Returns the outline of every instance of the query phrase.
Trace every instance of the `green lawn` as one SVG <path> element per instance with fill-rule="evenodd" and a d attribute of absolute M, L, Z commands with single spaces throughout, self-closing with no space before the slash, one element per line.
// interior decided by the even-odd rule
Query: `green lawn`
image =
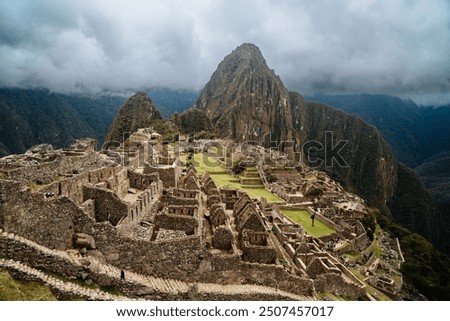
<path fill-rule="evenodd" d="M 285 202 L 282 199 L 266 190 L 263 185 L 250 187 L 240 184 L 238 177 L 234 177 L 228 173 L 226 169 L 221 166 L 220 162 L 213 158 L 203 154 L 194 154 L 192 162 L 196 168 L 199 175 L 203 175 L 207 171 L 211 177 L 218 186 L 219 187 L 227 186 L 234 189 L 239 189 L 248 193 L 251 198 L 259 198 L 263 197 L 267 199 L 268 202 Z M 186 162 L 186 155 L 180 155 L 180 161 Z"/>
<path fill-rule="evenodd" d="M 302 225 L 305 230 L 311 235 L 318 238 L 323 236 L 327 236 L 332 234 L 336 232 L 333 228 L 329 227 L 315 218 L 314 226 L 313 228 L 309 212 L 306 210 L 289 210 L 283 209 L 280 211 L 294 221 Z"/>
<path fill-rule="evenodd" d="M 220 162 L 217 160 L 209 156 L 200 153 L 192 155 L 194 156 L 192 160 L 190 160 L 193 164 L 195 167 L 199 175 L 203 175 L 205 172 L 212 173 L 226 173 L 226 169 L 222 167 Z M 181 155 L 180 157 L 180 161 L 184 163 L 186 162 L 186 155 Z"/>

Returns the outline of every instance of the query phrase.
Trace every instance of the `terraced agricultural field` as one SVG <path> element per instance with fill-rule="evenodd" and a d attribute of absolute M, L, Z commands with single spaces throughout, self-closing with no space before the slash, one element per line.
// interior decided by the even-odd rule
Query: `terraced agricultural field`
<path fill-rule="evenodd" d="M 201 153 L 193 154 L 193 159 L 189 160 L 196 168 L 199 175 L 203 175 L 207 171 L 211 177 L 219 187 L 228 187 L 242 190 L 248 193 L 251 198 L 259 198 L 263 197 L 267 199 L 267 201 L 272 203 L 277 202 L 281 203 L 285 201 L 276 195 L 266 190 L 263 185 L 245 185 L 240 183 L 240 177 L 236 177 L 229 174 L 227 170 L 221 164 L 219 160 Z M 181 162 L 186 163 L 186 155 L 182 155 L 180 158 Z M 253 179 L 255 177 L 246 177 L 243 172 L 243 181 Z M 250 173 L 257 169 L 251 169 Z"/>

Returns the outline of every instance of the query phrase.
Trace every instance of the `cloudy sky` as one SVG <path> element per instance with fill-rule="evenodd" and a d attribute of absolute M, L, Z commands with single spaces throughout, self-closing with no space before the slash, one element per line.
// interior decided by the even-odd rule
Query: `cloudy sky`
<path fill-rule="evenodd" d="M 0 86 L 46 87 L 56 91 L 103 90 L 120 90 L 155 86 L 190 89 L 201 89 L 224 56 L 243 42 L 250 42 L 259 46 L 269 65 L 281 78 L 288 88 L 306 95 L 317 92 L 328 93 L 381 93 L 401 95 L 416 98 L 449 98 L 450 86 L 450 0 L 305 0 L 211 1 L 85 0 L 70 1 L 52 0 L 29 1 L 21 0 L 0 0 Z"/>

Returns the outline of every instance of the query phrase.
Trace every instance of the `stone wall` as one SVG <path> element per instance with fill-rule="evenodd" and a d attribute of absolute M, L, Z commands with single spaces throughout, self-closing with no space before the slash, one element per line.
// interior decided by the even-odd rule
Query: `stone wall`
<path fill-rule="evenodd" d="M 2 204 L 0 204 L 0 215 L 3 229 L 9 232 L 15 233 L 42 245 L 54 249 L 64 250 L 71 247 L 74 233 L 73 218 L 75 212 L 81 212 L 81 209 L 76 206 L 74 202 L 64 196 L 47 198 L 43 194 L 37 193 L 32 193 L 30 189 L 24 188 L 20 183 L 2 180 L 0 185 Z"/>
<path fill-rule="evenodd" d="M 186 177 L 183 181 L 183 185 L 185 189 L 190 190 L 200 190 L 200 185 L 198 180 L 196 177 L 190 176 L 191 177 Z"/>
<path fill-rule="evenodd" d="M 119 198 L 123 198 L 127 194 L 130 187 L 130 182 L 128 178 L 128 172 L 127 170 L 122 168 L 122 169 L 115 174 L 109 177 L 105 180 L 107 182 L 106 187 L 111 190 L 115 192 Z"/>
<path fill-rule="evenodd" d="M 91 164 L 96 162 L 98 155 L 94 152 L 82 153 L 75 153 L 71 156 L 65 156 L 64 153 L 56 155 L 56 159 L 50 162 L 42 163 L 36 165 L 26 166 L 8 171 L 8 175 L 10 179 L 19 181 L 36 182 L 49 183 L 54 181 L 57 176 L 64 173 L 73 173 L 74 170 L 79 170 L 86 167 L 87 162 Z"/>
<path fill-rule="evenodd" d="M 237 218 L 236 223 L 237 230 L 238 230 L 240 234 L 243 230 L 247 229 L 255 231 L 263 232 L 266 230 L 263 222 L 262 221 L 261 217 L 257 212 L 252 209 L 250 205 L 245 208 Z"/>
<path fill-rule="evenodd" d="M 268 236 L 267 232 L 256 232 L 248 230 L 244 230 L 242 233 L 241 250 L 242 248 L 242 260 L 250 262 L 255 262 L 267 264 L 272 264 L 276 262 L 277 252 L 273 244 Z"/>
<path fill-rule="evenodd" d="M 370 242 L 368 237 L 366 233 L 359 235 L 354 241 L 355 247 L 358 251 L 362 251 L 363 250 L 367 247 Z"/>
<path fill-rule="evenodd" d="M 233 239 L 233 235 L 229 227 L 225 226 L 220 226 L 216 228 L 213 228 L 214 232 L 213 233 L 212 244 L 214 248 L 226 250 L 230 250 L 232 249 Z"/>
<path fill-rule="evenodd" d="M 131 170 L 128 170 L 128 178 L 130 181 L 130 187 L 135 188 L 139 190 L 144 190 L 148 188 L 152 185 L 153 182 L 158 182 L 159 180 L 159 173 L 143 174 L 135 172 Z"/>
<path fill-rule="evenodd" d="M 347 282 L 341 275 L 335 274 L 323 274 L 314 279 L 314 287 L 317 292 L 323 292 L 328 291 L 352 300 L 355 300 L 361 297 L 365 296 L 365 288 L 357 286 L 353 283 Z"/>
<path fill-rule="evenodd" d="M 222 202 L 221 197 L 220 195 L 209 195 L 207 198 L 207 207 L 210 208 L 215 204 L 221 203 Z"/>
<path fill-rule="evenodd" d="M 239 268 L 241 260 L 240 256 L 237 254 L 222 254 L 220 255 L 214 255 L 211 262 L 212 271 L 216 272 L 225 271 L 237 271 Z M 219 275 L 216 275 L 216 279 L 217 279 Z"/>
<path fill-rule="evenodd" d="M 308 264 L 307 269 L 307 274 L 313 278 L 315 278 L 319 275 L 328 273 L 332 273 L 341 274 L 341 271 L 332 263 L 325 257 L 316 257 L 312 259 L 312 261 Z"/>
<path fill-rule="evenodd" d="M 158 173 L 160 179 L 163 183 L 164 188 L 175 187 L 179 186 L 178 185 L 178 181 L 181 175 L 182 169 L 181 167 L 174 164 L 170 166 L 160 167 L 154 167 L 146 163 L 144 166 L 144 171 L 143 169 L 144 174 Z"/>
<path fill-rule="evenodd" d="M 2 205 L 0 217 L 3 217 L 3 229 L 22 236 L 35 242 L 52 249 L 65 250 L 71 247 L 74 233 L 84 233 L 93 236 L 98 250 L 103 253 L 108 262 L 123 268 L 128 268 L 141 273 L 155 273 L 162 276 L 182 276 L 195 271 L 205 253 L 200 237 L 196 235 L 185 238 L 181 241 L 171 242 L 156 242 L 132 240 L 119 235 L 116 229 L 108 222 L 98 223 L 67 197 L 57 197 L 45 198 L 41 193 L 31 193 L 29 189 L 21 190 L 20 183 L 2 180 L 0 186 Z M 6 202 L 9 206 L 2 206 Z"/>
<path fill-rule="evenodd" d="M 188 284 L 174 280 L 151 277 L 147 278 L 136 275 L 129 277 L 126 271 L 125 281 L 120 279 L 120 269 L 105 265 L 98 270 L 96 263 L 94 268 L 80 263 L 85 259 L 77 259 L 63 252 L 52 251 L 20 237 L 5 233 L 0 230 L 0 253 L 6 255 L 35 268 L 67 277 L 76 277 L 80 279 L 91 278 L 96 285 L 116 288 L 122 293 L 132 298 L 143 298 L 149 300 L 249 300 L 290 300 L 294 298 L 288 293 L 281 293 L 269 288 L 263 288 L 259 289 L 252 287 L 250 292 L 245 289 L 235 291 L 229 287 L 223 289 L 218 285 L 212 289 L 206 284 L 202 284 L 201 290 L 197 285 L 192 286 L 196 289 L 193 294 L 193 288 Z M 123 297 L 114 297 L 95 291 L 91 297 L 85 297 L 87 291 L 69 291 L 74 287 L 70 284 L 57 283 L 69 292 L 57 297 L 64 300 L 82 297 L 86 299 L 96 300 L 127 299 Z M 6 267 L 14 276 L 24 280 L 39 281 L 34 274 L 16 273 L 21 271 Z M 235 270 L 239 270 L 239 257 L 232 255 L 227 255 L 227 260 L 235 258 L 235 264 L 231 265 Z M 45 278 L 43 273 L 41 279 Z"/>
<path fill-rule="evenodd" d="M 83 197 L 85 201 L 92 198 L 95 202 L 95 212 L 96 220 L 100 222 L 107 221 L 111 222 L 112 225 L 117 225 L 119 221 L 128 215 L 128 205 L 123 201 L 111 190 L 103 188 L 92 186 L 83 186 Z"/>
<path fill-rule="evenodd" d="M 314 283 L 310 278 L 301 277 L 295 274 L 288 272 L 283 266 L 270 264 L 261 264 L 257 263 L 241 262 L 239 266 L 239 270 L 242 277 L 242 284 L 254 284 L 274 287 L 275 288 L 292 293 L 302 295 L 313 295 Z"/>
<path fill-rule="evenodd" d="M 159 198 L 161 195 L 162 184 L 159 182 L 153 182 L 150 187 L 138 195 L 136 201 L 132 204 L 128 204 L 128 211 L 127 216 L 121 219 L 118 224 L 125 224 L 144 219 L 148 215 L 150 214 L 150 217 L 156 214 L 158 208 Z"/>
<path fill-rule="evenodd" d="M 227 210 L 231 210 L 233 209 L 235 204 L 240 197 L 240 195 L 237 190 L 233 189 L 222 189 L 224 188 L 220 189 L 220 193 L 222 197 L 223 203 L 225 203 L 226 207 Z"/>
<path fill-rule="evenodd" d="M 175 214 L 170 214 L 166 211 L 164 211 L 157 215 L 158 224 L 160 228 L 171 230 L 178 230 L 185 231 L 189 235 L 194 234 L 199 225 L 198 219 L 192 216 Z"/>
<path fill-rule="evenodd" d="M 121 168 L 116 166 L 117 167 L 105 167 L 97 169 L 80 174 L 74 175 L 70 177 L 60 177 L 58 181 L 53 182 L 40 188 L 40 192 L 45 193 L 52 193 L 55 195 L 61 195 L 66 196 L 72 199 L 77 205 L 81 205 L 84 201 L 83 194 L 83 185 L 88 184 L 96 184 L 105 180 L 118 172 Z"/>
<path fill-rule="evenodd" d="M 172 191 L 172 195 L 175 197 L 185 198 L 189 198 L 200 199 L 200 191 L 196 190 L 183 189 L 179 188 L 174 188 Z"/>
<path fill-rule="evenodd" d="M 5 232 L 0 232 L 0 253 L 14 260 L 22 262 L 35 268 L 50 271 L 66 277 L 73 276 L 77 277 L 86 272 L 86 267 L 81 264 L 67 255 L 60 253 L 56 255 L 57 252 L 52 251 L 29 241 L 21 237 Z"/>
<path fill-rule="evenodd" d="M 224 209 L 220 206 L 218 207 L 214 207 L 210 212 L 210 221 L 212 226 L 217 227 L 221 225 L 223 225 L 228 221 L 228 217 L 226 214 Z"/>
<path fill-rule="evenodd" d="M 178 197 L 170 195 L 166 195 L 166 200 L 168 205 L 177 205 L 184 206 L 182 205 L 189 206 L 198 206 L 199 204 L 199 202 L 197 198 L 186 198 Z"/>
<path fill-rule="evenodd" d="M 138 240 L 130 239 L 119 234 L 116 228 L 112 226 L 109 222 L 97 223 L 83 213 L 75 218 L 75 222 L 76 232 L 89 234 L 94 237 L 97 248 L 105 257 L 108 263 L 112 264 L 118 267 L 134 271 L 138 273 L 149 274 L 162 277 L 172 277 L 185 278 L 196 271 L 200 263 L 206 255 L 204 247 L 199 236 L 195 235 L 176 240 L 171 240 L 158 242 L 146 240 Z"/>
<path fill-rule="evenodd" d="M 243 260 L 249 262 L 255 262 L 267 264 L 274 264 L 276 260 L 277 254 L 276 249 L 273 247 L 260 246 L 256 245 L 252 245 L 247 242 L 243 242 L 242 247 L 243 252 L 242 257 Z"/>
<path fill-rule="evenodd" d="M 197 228 L 199 227 L 199 219 L 198 206 L 188 206 L 170 205 L 157 215 L 158 224 L 160 228 L 172 230 L 181 230 L 186 232 L 186 234 L 191 235 L 197 232 Z"/>

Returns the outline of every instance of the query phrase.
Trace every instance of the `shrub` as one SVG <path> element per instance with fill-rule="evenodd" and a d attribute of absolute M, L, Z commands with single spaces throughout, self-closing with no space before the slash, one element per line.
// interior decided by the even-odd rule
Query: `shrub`
<path fill-rule="evenodd" d="M 309 189 L 306 193 L 305 196 L 310 197 L 318 197 L 323 195 L 323 190 L 319 188 L 313 188 Z"/>

